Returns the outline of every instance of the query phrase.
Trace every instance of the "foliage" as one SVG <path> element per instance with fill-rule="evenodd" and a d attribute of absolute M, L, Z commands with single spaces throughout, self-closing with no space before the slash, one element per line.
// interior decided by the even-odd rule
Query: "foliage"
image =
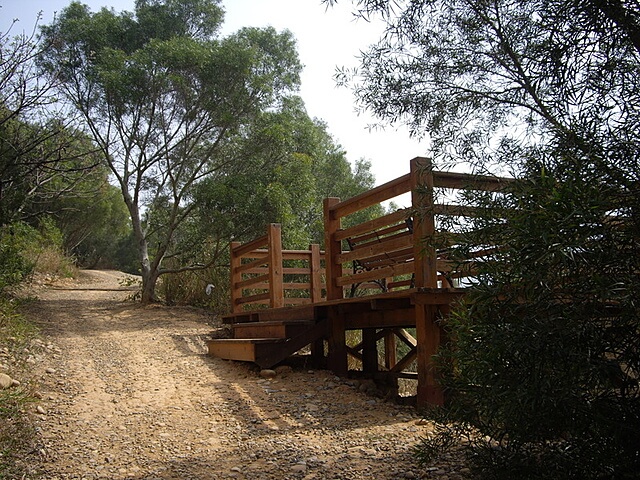
<path fill-rule="evenodd" d="M 467 163 L 481 171 L 509 171 L 521 180 L 506 195 L 472 196 L 468 199 L 489 213 L 462 225 L 470 230 L 457 249 L 461 256 L 477 246 L 500 246 L 501 250 L 481 266 L 481 271 L 464 304 L 448 322 L 453 347 L 441 355 L 451 399 L 447 421 L 456 421 L 473 440 L 468 444 L 474 465 L 488 478 L 636 478 L 640 459 L 638 431 L 640 418 L 638 292 L 638 197 L 640 145 L 638 141 L 640 86 L 637 75 L 640 53 L 637 3 L 625 2 L 532 0 L 456 1 L 424 0 L 401 1 L 359 0 L 358 12 L 366 17 L 380 12 L 387 23 L 385 37 L 363 54 L 361 65 L 355 72 L 341 72 L 341 79 L 352 84 L 361 105 L 386 120 L 407 122 L 417 135 L 425 131 L 433 139 L 434 153 L 441 165 Z M 435 438 L 424 447 L 437 447 L 441 440 Z"/>
<path fill-rule="evenodd" d="M 299 97 L 284 100 L 280 109 L 263 113 L 237 140 L 240 146 L 241 155 L 249 159 L 246 163 L 230 165 L 200 184 L 196 194 L 198 209 L 201 220 L 197 223 L 216 230 L 216 236 L 226 239 L 232 238 L 238 241 L 247 241 L 264 234 L 265 225 L 273 222 L 283 224 L 283 242 L 287 248 L 305 248 L 311 243 L 324 243 L 322 202 L 327 196 L 351 197 L 372 187 L 374 183 L 368 162 L 358 161 L 353 171 L 344 151 L 329 135 L 324 124 L 309 117 Z"/>
<path fill-rule="evenodd" d="M 0 292 L 2 292 L 8 287 L 14 286 L 20 283 L 33 269 L 34 263 L 27 260 L 23 254 L 24 244 L 32 241 L 35 236 L 35 232 L 29 227 L 23 224 L 17 224 L 13 225 L 7 225 L 0 227 Z"/>
<path fill-rule="evenodd" d="M 455 312 L 448 326 L 456 344 L 440 355 L 447 374 L 445 384 L 453 394 L 451 419 L 461 421 L 478 434 L 473 445 L 476 463 L 495 477 L 509 478 L 517 471 L 520 478 L 633 478 L 640 464 L 640 369 L 638 293 L 640 252 L 637 190 L 621 190 L 600 165 L 585 165 L 584 159 L 564 157 L 560 166 L 551 158 L 542 164 L 537 157 L 526 164 L 526 179 L 517 184 L 509 194 L 479 204 L 504 212 L 500 217 L 484 219 L 473 226 L 483 228 L 469 232 L 463 245 L 502 245 L 500 253 L 481 266 L 480 274 L 463 307 Z"/>
<path fill-rule="evenodd" d="M 228 266 L 218 267 L 211 267 L 201 270 L 188 271 L 163 276 L 158 287 L 159 296 L 167 305 L 180 305 L 200 307 L 205 308 L 214 314 L 227 314 L 230 310 L 229 275 Z"/>
<path fill-rule="evenodd" d="M 274 29 L 244 29 L 226 38 L 216 38 L 223 14 L 217 0 L 139 0 L 134 13 L 103 9 L 95 14 L 79 3 L 71 3 L 52 24 L 43 28 L 43 37 L 53 46 L 42 54 L 42 67 L 51 75 L 61 80 L 59 91 L 83 118 L 82 127 L 92 136 L 120 187 L 129 211 L 139 252 L 143 282 L 143 301 L 153 301 L 156 280 L 162 274 L 176 270 L 163 267 L 163 260 L 175 256 L 176 236 L 188 237 L 186 232 L 180 232 L 184 223 L 188 232 L 193 208 L 192 190 L 203 179 L 230 164 L 244 161 L 234 149 L 233 137 L 259 113 L 278 104 L 280 99 L 297 86 L 300 66 L 290 32 L 277 33 Z M 203 267 L 194 262 L 177 270 Z M 216 260 L 208 258 L 205 264 Z"/>
<path fill-rule="evenodd" d="M 37 229 L 23 222 L 17 222 L 0 227 L 0 293 L 8 287 L 16 286 L 29 277 L 30 273 L 37 272 L 66 277 L 73 276 L 75 268 L 71 259 L 66 256 L 62 248 L 63 236 L 51 218 L 42 217 Z"/>
<path fill-rule="evenodd" d="M 64 235 L 63 249 L 73 255 L 80 266 L 90 268 L 118 268 L 126 266 L 118 264 L 117 257 L 118 246 L 127 239 L 131 232 L 129 213 L 124 203 L 119 189 L 108 182 L 108 177 L 105 172 L 96 170 L 96 174 L 87 178 L 82 185 L 84 191 L 81 196 L 79 187 L 74 195 L 59 199 L 54 207 L 56 223 Z"/>
<path fill-rule="evenodd" d="M 39 76 L 35 64 L 35 59 L 46 46 L 31 36 L 23 34 L 15 37 L 3 32 L 0 36 L 0 226 L 15 221 L 30 221 L 35 224 L 38 215 L 53 213 L 52 206 L 59 198 L 77 195 L 77 185 L 99 164 L 91 153 L 94 147 L 81 132 L 69 127 L 70 119 L 68 113 L 58 111 L 52 91 L 56 80 L 47 81 Z"/>
<path fill-rule="evenodd" d="M 187 273 L 164 279 L 160 287 L 162 297 L 173 302 L 184 302 L 188 297 L 199 305 L 210 305 L 215 297 L 219 300 L 217 308 L 224 308 L 228 301 L 228 272 L 228 246 L 229 239 L 244 242 L 262 236 L 268 223 L 282 223 L 284 248 L 307 248 L 310 243 L 324 243 L 322 201 L 327 196 L 351 197 L 372 187 L 374 182 L 367 162 L 359 161 L 353 170 L 345 154 L 327 132 L 325 124 L 309 117 L 300 98 L 292 97 L 283 100 L 279 108 L 263 112 L 235 138 L 240 154 L 246 161 L 229 165 L 199 183 L 194 193 L 195 208 L 182 234 L 175 236 L 177 255 L 170 260 L 183 265 L 203 257 L 205 253 L 219 260 L 201 273 Z M 205 288 L 211 282 L 215 287 L 215 295 L 205 296 Z"/>

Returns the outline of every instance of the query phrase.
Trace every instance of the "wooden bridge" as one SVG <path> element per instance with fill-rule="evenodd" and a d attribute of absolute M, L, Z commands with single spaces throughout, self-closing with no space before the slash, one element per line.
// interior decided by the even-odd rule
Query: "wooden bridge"
<path fill-rule="evenodd" d="M 474 264 L 487 254 L 481 250 L 464 261 L 450 261 L 447 246 L 455 244 L 455 232 L 444 232 L 445 218 L 472 216 L 475 209 L 455 202 L 456 191 L 468 189 L 498 191 L 508 183 L 510 179 L 433 171 L 429 159 L 415 158 L 410 163 L 410 173 L 348 200 L 329 198 L 324 201 L 325 251 L 312 244 L 308 250 L 282 250 L 279 224 L 270 225 L 265 236 L 246 244 L 231 243 L 231 270 L 232 312 L 223 319 L 232 326 L 233 338 L 209 341 L 208 348 L 211 355 L 229 359 L 254 362 L 263 368 L 272 367 L 308 346 L 311 360 L 318 367 L 327 367 L 340 376 L 348 375 L 350 356 L 361 366 L 360 374 L 396 387 L 398 377 L 417 380 L 417 403 L 441 405 L 444 400 L 432 359 L 445 337 L 442 327 L 453 303 L 463 297 L 465 281 L 475 274 Z M 404 194 L 410 194 L 412 206 L 368 221 L 357 223 L 353 220 L 356 213 Z M 350 331 L 360 332 L 355 335 L 346 335 Z"/>

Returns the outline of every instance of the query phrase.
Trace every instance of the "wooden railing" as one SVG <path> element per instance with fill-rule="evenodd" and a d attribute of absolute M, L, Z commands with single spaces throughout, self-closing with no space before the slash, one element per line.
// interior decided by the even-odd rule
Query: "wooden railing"
<path fill-rule="evenodd" d="M 310 245 L 308 250 L 282 250 L 281 226 L 277 224 L 269 224 L 265 235 L 248 243 L 231 242 L 231 296 L 233 313 L 267 306 L 273 308 L 319 302 L 324 299 L 324 255 L 317 244 Z"/>
<path fill-rule="evenodd" d="M 430 160 L 418 157 L 412 160 L 410 173 L 345 201 L 335 198 L 324 199 L 326 268 L 327 272 L 327 299 L 332 300 L 344 298 L 347 288 L 353 293 L 353 285 L 371 286 L 371 282 L 377 282 L 385 292 L 399 288 L 413 288 L 417 289 L 461 286 L 465 279 L 475 274 L 474 263 L 482 253 L 470 256 L 466 261 L 452 261 L 449 257 L 449 246 L 455 243 L 456 234 L 442 229 L 446 222 L 437 222 L 445 217 L 462 217 L 475 215 L 476 211 L 471 207 L 452 203 L 435 203 L 435 191 L 446 189 L 450 194 L 441 198 L 454 198 L 456 190 L 474 190 L 499 191 L 509 183 L 510 179 L 459 173 L 433 171 Z M 342 228 L 342 220 L 347 216 L 407 193 L 411 193 L 412 206 L 347 228 Z M 349 268 L 350 263 L 361 268 Z"/>
<path fill-rule="evenodd" d="M 411 161 L 410 173 L 347 200 L 327 198 L 324 203 L 325 235 L 325 253 L 316 245 L 310 245 L 309 250 L 282 250 L 280 224 L 270 224 L 266 235 L 246 244 L 231 243 L 231 285 L 233 313 L 266 306 L 273 308 L 342 299 L 354 295 L 354 289 L 360 286 L 359 294 L 377 294 L 402 289 L 463 287 L 465 280 L 476 275 L 476 263 L 494 251 L 496 247 L 484 246 L 464 259 L 451 259 L 451 246 L 456 244 L 457 232 L 446 231 L 446 217 L 473 217 L 478 211 L 472 207 L 455 203 L 456 191 L 469 190 L 500 191 L 511 179 L 460 173 L 434 171 L 429 159 L 418 157 Z M 411 194 L 411 206 L 343 229 L 343 219 L 357 212 L 407 193 Z M 435 195 L 446 191 L 448 195 Z"/>

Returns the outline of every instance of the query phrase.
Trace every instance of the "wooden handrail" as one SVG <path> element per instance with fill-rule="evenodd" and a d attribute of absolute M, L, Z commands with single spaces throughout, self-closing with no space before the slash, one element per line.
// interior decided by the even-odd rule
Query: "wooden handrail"
<path fill-rule="evenodd" d="M 342 218 L 348 215 L 364 209 L 368 207 L 396 197 L 410 191 L 411 187 L 411 174 L 405 175 L 346 200 L 331 206 L 331 210 L 333 211 L 336 218 Z"/>
<path fill-rule="evenodd" d="M 268 246 L 268 241 L 267 234 L 254 240 L 246 244 L 239 244 L 234 248 L 233 252 L 235 256 L 240 257 L 255 250 Z"/>

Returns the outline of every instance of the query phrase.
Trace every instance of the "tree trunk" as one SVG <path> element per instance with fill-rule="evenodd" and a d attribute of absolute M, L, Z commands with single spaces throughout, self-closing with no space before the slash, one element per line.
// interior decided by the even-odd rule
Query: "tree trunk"
<path fill-rule="evenodd" d="M 141 302 L 144 304 L 149 304 L 154 302 L 157 300 L 155 296 L 155 289 L 158 277 L 157 271 L 153 271 L 147 268 L 146 275 L 143 270 L 142 281 L 142 293 Z"/>
<path fill-rule="evenodd" d="M 155 292 L 156 283 L 159 276 L 157 266 L 149 261 L 148 244 L 145 232 L 143 228 L 140 212 L 136 202 L 131 197 L 123 188 L 123 195 L 131 216 L 132 225 L 137 244 L 138 256 L 141 263 L 142 289 L 141 303 L 148 304 L 156 301 Z"/>

